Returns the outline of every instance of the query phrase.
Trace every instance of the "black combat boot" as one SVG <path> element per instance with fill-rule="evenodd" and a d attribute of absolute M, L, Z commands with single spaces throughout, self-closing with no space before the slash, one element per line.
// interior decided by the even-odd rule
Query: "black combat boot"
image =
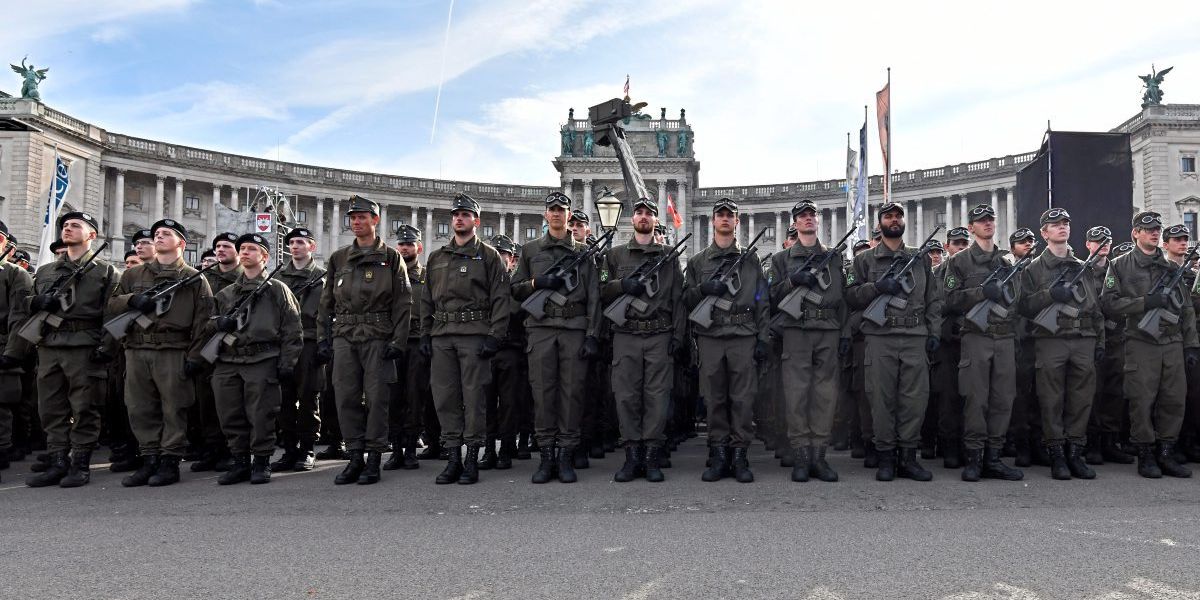
<path fill-rule="evenodd" d="M 1039 466 L 1048 466 L 1053 468 L 1053 458 L 1050 451 L 1051 445 L 1045 444 L 1041 437 L 1037 436 L 1030 442 L 1031 454 L 1031 464 Z"/>
<path fill-rule="evenodd" d="M 396 470 L 401 468 L 403 464 L 403 449 L 401 440 L 402 438 L 398 436 L 394 436 L 391 441 L 391 446 L 392 450 L 388 460 L 382 466 L 382 470 Z"/>
<path fill-rule="evenodd" d="M 605 454 L 603 444 L 599 442 L 593 442 L 588 445 L 588 450 L 587 454 L 590 459 L 603 459 Z"/>
<path fill-rule="evenodd" d="M 657 459 L 659 468 L 662 469 L 672 468 L 672 464 L 670 459 L 672 450 L 670 446 L 663 445 L 665 446 L 659 446 L 658 458 Z M 649 449 L 647 449 L 647 458 L 649 455 Z"/>
<path fill-rule="evenodd" d="M 416 452 L 416 436 L 412 435 L 401 440 L 404 445 L 402 459 L 401 469 L 406 470 L 412 470 L 419 469 L 420 465 Z"/>
<path fill-rule="evenodd" d="M 188 469 L 192 472 L 202 472 L 213 471 L 220 458 L 219 454 L 216 448 L 205 448 L 200 459 L 192 462 Z"/>
<path fill-rule="evenodd" d="M 818 447 L 810 447 L 810 466 L 809 471 L 811 475 L 825 482 L 834 482 L 838 481 L 838 474 L 827 464 L 826 457 L 827 446 L 820 446 Z"/>
<path fill-rule="evenodd" d="M 130 444 L 124 449 L 120 455 L 115 456 L 109 467 L 110 472 L 116 473 L 133 471 L 141 467 L 143 460 L 139 450 L 136 445 Z"/>
<path fill-rule="evenodd" d="M 1115 433 L 1102 433 L 1100 436 L 1101 454 L 1104 461 L 1119 464 L 1134 464 L 1135 458 L 1123 450 L 1117 443 L 1119 434 Z"/>
<path fill-rule="evenodd" d="M 1014 462 L 1017 467 L 1028 467 L 1033 465 L 1029 437 L 1021 436 L 1014 441 L 1015 447 L 1015 452 L 1016 456 Z"/>
<path fill-rule="evenodd" d="M 270 456 L 254 456 L 251 463 L 250 484 L 265 484 L 270 482 L 272 471 L 270 464 Z"/>
<path fill-rule="evenodd" d="M 357 482 L 365 468 L 365 460 L 362 450 L 353 450 L 349 452 L 349 461 L 342 471 L 335 478 L 335 485 L 345 485 Z"/>
<path fill-rule="evenodd" d="M 559 455 L 557 460 L 559 481 L 563 483 L 575 483 L 577 480 L 577 475 L 575 471 L 577 455 L 583 453 L 577 453 L 575 449 L 568 448 L 556 449 Z"/>
<path fill-rule="evenodd" d="M 250 456 L 247 452 L 246 454 L 233 455 L 233 461 L 230 469 L 219 476 L 216 482 L 220 485 L 229 485 L 249 481 L 251 477 L 251 461 Z"/>
<path fill-rule="evenodd" d="M 326 449 L 314 455 L 316 460 L 347 460 L 350 456 L 346 449 L 345 442 L 330 443 Z"/>
<path fill-rule="evenodd" d="M 947 469 L 957 469 L 962 468 L 963 464 L 961 456 L 961 440 L 956 438 L 947 438 L 942 441 L 943 466 Z"/>
<path fill-rule="evenodd" d="M 216 461 L 213 465 L 212 471 L 221 472 L 227 471 L 231 467 L 232 461 L 232 456 L 230 450 L 224 446 L 220 446 L 216 451 Z"/>
<path fill-rule="evenodd" d="M 151 476 L 158 471 L 159 455 L 151 455 L 143 457 L 142 465 L 135 471 L 122 479 L 121 484 L 125 487 L 137 487 L 146 485 Z"/>
<path fill-rule="evenodd" d="M 590 463 L 588 453 L 581 451 L 575 451 L 573 454 L 572 465 L 573 469 L 586 469 L 590 468 Z"/>
<path fill-rule="evenodd" d="M 965 454 L 966 458 L 965 465 L 962 470 L 961 479 L 966 482 L 978 482 L 981 478 L 983 456 L 983 451 L 978 449 L 966 449 Z"/>
<path fill-rule="evenodd" d="M 778 455 L 779 453 L 780 466 L 784 468 L 795 468 L 797 464 L 795 461 L 795 451 L 781 445 L 777 450 Z"/>
<path fill-rule="evenodd" d="M 1094 433 L 1089 435 L 1084 452 L 1084 460 L 1087 465 L 1103 465 L 1105 461 L 1103 455 L 1101 443 L 1102 434 Z"/>
<path fill-rule="evenodd" d="M 740 483 L 749 483 L 754 481 L 754 476 L 750 468 L 748 460 L 748 449 L 744 447 L 733 448 L 732 464 L 734 471 L 734 478 Z"/>
<path fill-rule="evenodd" d="M 495 468 L 497 459 L 495 439 L 491 437 L 486 437 L 482 457 L 478 462 L 478 466 L 479 470 L 491 470 Z"/>
<path fill-rule="evenodd" d="M 370 451 L 366 453 L 365 468 L 359 476 L 357 480 L 357 485 L 370 485 L 379 482 L 381 478 L 381 472 L 382 452 L 378 451 Z"/>
<path fill-rule="evenodd" d="M 512 468 L 512 461 L 515 455 L 516 449 L 515 438 L 509 434 L 501 439 L 500 447 L 497 458 L 496 470 L 507 470 Z"/>
<path fill-rule="evenodd" d="M 435 483 L 440 485 L 456 483 L 461 475 L 463 470 L 462 463 L 462 450 L 461 445 L 446 449 L 448 457 L 446 466 L 442 472 L 436 477 Z"/>
<path fill-rule="evenodd" d="M 630 482 L 635 478 L 641 466 L 641 462 L 643 460 L 642 448 L 638 445 L 631 443 L 625 446 L 626 459 L 623 465 L 614 475 L 614 481 L 619 482 Z"/>
<path fill-rule="evenodd" d="M 462 473 L 458 480 L 458 484 L 468 485 L 478 483 L 479 477 L 478 471 L 480 444 L 467 444 L 466 449 L 466 454 L 464 458 Z"/>
<path fill-rule="evenodd" d="M 1174 449 L 1174 442 L 1160 441 L 1158 445 L 1157 460 L 1161 473 L 1170 477 L 1185 478 L 1191 477 L 1192 473 L 1189 469 L 1179 464 L 1173 453 Z"/>
<path fill-rule="evenodd" d="M 810 480 L 811 454 L 811 449 L 807 446 L 801 446 L 792 449 L 792 462 L 791 481 L 796 482 L 806 482 Z"/>
<path fill-rule="evenodd" d="M 45 487 L 57 485 L 68 475 L 70 462 L 67 450 L 61 450 L 49 454 L 49 460 L 45 469 L 35 475 L 30 476 L 26 480 L 26 485 L 30 487 Z"/>
<path fill-rule="evenodd" d="M 314 440 L 301 440 L 299 443 L 298 456 L 293 471 L 300 472 L 310 471 L 315 468 L 316 457 L 314 451 Z"/>
<path fill-rule="evenodd" d="M 880 467 L 880 455 L 872 440 L 866 440 L 864 443 L 864 448 L 863 467 L 869 469 L 875 469 Z"/>
<path fill-rule="evenodd" d="M 850 443 L 850 455 L 852 459 L 863 459 L 865 456 L 865 445 L 859 436 L 853 436 Z"/>
<path fill-rule="evenodd" d="M 80 487 L 87 484 L 90 480 L 90 462 L 92 451 L 90 450 L 85 451 L 77 450 L 72 453 L 67 475 L 59 483 L 59 487 L 68 488 Z"/>
<path fill-rule="evenodd" d="M 720 480 L 724 477 L 727 467 L 729 456 L 727 449 L 723 446 L 714 446 L 709 449 L 709 461 L 708 468 L 702 473 L 702 481 L 709 482 L 715 482 Z"/>
<path fill-rule="evenodd" d="M 299 459 L 298 443 L 295 437 L 290 434 L 285 434 L 280 441 L 284 451 L 280 459 L 271 463 L 270 468 L 274 471 L 291 471 L 295 469 L 296 463 Z"/>
<path fill-rule="evenodd" d="M 1062 444 L 1054 444 L 1044 447 L 1050 462 L 1052 478 L 1058 480 L 1070 480 L 1072 473 L 1067 463 Z"/>
<path fill-rule="evenodd" d="M 987 446 L 984 452 L 984 459 L 982 471 L 982 477 L 992 479 L 998 479 L 1010 481 L 1018 481 L 1023 479 L 1023 472 L 1018 469 L 1009 467 L 1002 462 L 1000 450 Z"/>
<path fill-rule="evenodd" d="M 916 481 L 920 481 L 924 482 L 932 480 L 932 474 L 923 467 L 917 460 L 917 448 L 902 448 L 900 452 L 900 458 L 897 471 L 900 476 Z M 945 452 L 949 453 L 951 449 L 947 448 Z M 956 444 L 958 440 L 954 440 Z"/>
<path fill-rule="evenodd" d="M 1156 459 L 1154 446 L 1150 444 L 1140 444 L 1136 446 L 1138 451 L 1137 466 L 1138 474 L 1143 477 L 1156 479 L 1162 477 L 1162 472 Z"/>
<path fill-rule="evenodd" d="M 419 460 L 435 460 L 444 456 L 443 449 L 440 448 L 436 440 L 426 440 L 426 444 L 422 451 L 416 454 Z"/>
<path fill-rule="evenodd" d="M 894 480 L 896 475 L 896 455 L 895 450 L 888 450 L 884 451 L 876 449 L 877 463 L 876 481 L 889 482 Z"/>
<path fill-rule="evenodd" d="M 531 458 L 531 452 L 529 446 L 530 435 L 527 433 L 520 433 L 516 450 L 515 457 L 519 460 L 527 460 Z"/>
<path fill-rule="evenodd" d="M 1096 476 L 1095 471 L 1088 466 L 1083 458 L 1083 446 L 1073 443 L 1068 442 L 1067 447 L 1067 464 L 1072 477 L 1082 479 L 1094 479 Z"/>
<path fill-rule="evenodd" d="M 936 439 L 922 439 L 920 446 L 920 458 L 926 460 L 933 460 L 936 456 Z"/>
<path fill-rule="evenodd" d="M 179 466 L 181 457 L 176 455 L 161 455 L 159 461 L 158 468 L 155 474 L 149 478 L 147 483 L 151 487 L 161 487 L 171 485 L 180 481 L 180 473 Z"/>
<path fill-rule="evenodd" d="M 547 446 L 539 449 L 540 459 L 538 467 L 534 474 L 532 475 L 531 482 L 535 484 L 542 484 L 546 483 L 554 478 L 556 463 L 553 447 Z"/>
<path fill-rule="evenodd" d="M 661 469 L 661 457 L 663 448 L 655 445 L 645 447 L 645 477 L 647 481 L 656 483 L 664 481 L 665 477 Z"/>

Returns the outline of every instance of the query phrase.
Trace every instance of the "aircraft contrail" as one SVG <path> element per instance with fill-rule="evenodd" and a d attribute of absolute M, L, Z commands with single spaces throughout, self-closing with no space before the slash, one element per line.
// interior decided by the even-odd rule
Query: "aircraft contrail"
<path fill-rule="evenodd" d="M 450 0 L 446 28 L 445 32 L 439 77 L 439 82 L 435 99 L 435 107 L 431 132 L 430 143 L 432 144 L 434 140 L 436 132 L 436 128 L 440 106 L 440 98 L 444 81 L 444 73 L 453 11 L 454 4 L 454 0 Z"/>

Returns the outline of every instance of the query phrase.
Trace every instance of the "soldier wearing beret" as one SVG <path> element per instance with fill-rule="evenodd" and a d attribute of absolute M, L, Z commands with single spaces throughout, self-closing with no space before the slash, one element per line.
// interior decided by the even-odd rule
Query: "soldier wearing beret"
<path fill-rule="evenodd" d="M 335 484 L 375 484 L 381 477 L 382 453 L 388 449 L 389 385 L 396 381 L 395 360 L 403 358 L 411 326 L 412 292 L 404 260 L 396 250 L 389 247 L 377 233 L 380 218 L 378 204 L 361 196 L 352 196 L 347 212 L 355 239 L 347 246 L 334 251 L 328 261 L 318 317 L 318 361 L 333 362 L 333 385 L 338 404 L 337 410 L 343 437 L 350 455 L 348 464 L 335 479 Z"/>
<path fill-rule="evenodd" d="M 427 409 L 432 410 L 432 398 L 430 384 L 429 360 L 418 351 L 420 336 L 420 323 L 419 302 L 415 302 L 410 313 L 410 325 L 404 357 L 395 361 L 399 380 L 390 386 L 389 428 L 393 452 L 384 466 L 383 470 L 403 469 L 408 470 L 420 468 L 416 448 Z M 419 298 L 425 282 L 426 272 L 417 259 L 423 249 L 420 230 L 406 223 L 397 229 L 395 248 L 405 263 L 413 298 Z M 437 431 L 436 412 L 431 418 L 433 430 Z M 437 447 L 439 443 L 428 444 Z"/>
<path fill-rule="evenodd" d="M 150 229 L 143 228 L 136 230 L 132 237 L 130 245 L 142 263 L 148 262 L 154 259 L 155 253 L 153 235 Z"/>
<path fill-rule="evenodd" d="M 24 457 L 24 452 L 20 451 L 21 456 L 15 456 L 13 450 L 13 439 L 14 411 L 19 410 L 22 397 L 22 377 L 24 369 L 25 342 L 16 335 L 17 326 L 28 316 L 28 297 L 33 291 L 33 279 L 25 270 L 7 260 L 0 261 L 0 331 L 6 332 L 0 338 L 0 469 L 7 468 L 10 457 L 17 461 Z M 0 254 L 7 250 L 12 242 L 6 225 L 0 220 Z"/>
<path fill-rule="evenodd" d="M 196 402 L 191 412 L 194 445 L 201 449 L 200 459 L 190 463 L 191 472 L 215 471 L 222 472 L 228 470 L 231 457 L 220 425 L 212 389 L 212 366 L 202 361 L 201 370 L 195 377 Z M 230 231 L 215 235 L 211 247 L 219 268 L 205 272 L 204 277 L 207 281 L 214 296 L 241 276 L 243 270 L 238 257 L 237 242 L 238 236 Z"/>

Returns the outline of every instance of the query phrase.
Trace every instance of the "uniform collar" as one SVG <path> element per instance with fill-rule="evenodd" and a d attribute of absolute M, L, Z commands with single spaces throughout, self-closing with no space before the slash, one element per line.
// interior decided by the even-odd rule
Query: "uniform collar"
<path fill-rule="evenodd" d="M 740 243 L 735 240 L 729 247 L 723 248 L 717 245 L 714 240 L 707 249 L 710 256 L 716 258 L 726 256 L 733 256 L 740 255 L 743 251 Z"/>
<path fill-rule="evenodd" d="M 442 247 L 442 250 L 454 254 L 471 257 L 478 256 L 480 253 L 482 243 L 477 236 L 473 236 L 468 242 L 461 246 L 457 245 L 454 238 L 452 236 L 448 243 Z"/>
<path fill-rule="evenodd" d="M 997 257 L 1005 255 L 1006 251 L 994 245 L 992 252 L 985 252 L 974 240 L 967 249 L 968 255 L 974 263 L 982 265 L 993 262 Z"/>
<path fill-rule="evenodd" d="M 573 236 L 568 229 L 566 236 L 562 239 L 556 238 L 547 231 L 541 238 L 542 247 L 547 247 L 558 246 L 573 250 L 577 246 Z"/>
<path fill-rule="evenodd" d="M 1165 254 L 1161 248 L 1155 248 L 1154 253 L 1147 255 L 1139 248 L 1135 247 L 1131 254 L 1135 255 L 1134 261 L 1137 266 L 1142 267 L 1156 266 L 1171 267 L 1178 266 L 1166 259 Z"/>
<path fill-rule="evenodd" d="M 812 246 L 804 246 L 797 240 L 788 250 L 790 256 L 797 257 L 826 251 L 825 246 L 818 240 L 816 244 Z"/>
<path fill-rule="evenodd" d="M 636 238 L 631 238 L 627 245 L 628 249 L 646 253 L 658 253 L 664 251 L 664 246 L 653 242 L 643 245 L 637 242 Z"/>
<path fill-rule="evenodd" d="M 185 265 L 184 260 L 180 257 L 173 262 L 167 265 L 163 265 L 153 258 L 145 264 L 146 264 L 151 273 L 157 274 L 162 273 L 171 273 L 180 271 Z"/>
<path fill-rule="evenodd" d="M 881 241 L 876 247 L 871 250 L 877 258 L 885 258 L 906 257 L 910 256 L 909 248 L 905 245 L 901 245 L 896 251 L 892 251 L 888 246 Z"/>
<path fill-rule="evenodd" d="M 359 246 L 356 239 L 351 243 L 348 258 L 354 258 L 384 252 L 385 246 L 381 238 L 376 235 L 374 242 L 369 246 L 365 247 Z"/>

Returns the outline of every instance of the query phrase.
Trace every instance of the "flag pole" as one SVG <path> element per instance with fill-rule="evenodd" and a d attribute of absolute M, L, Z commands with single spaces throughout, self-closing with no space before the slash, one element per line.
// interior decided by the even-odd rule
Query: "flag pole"
<path fill-rule="evenodd" d="M 887 158 L 885 168 L 885 200 L 890 202 L 891 198 L 891 178 L 890 180 L 892 157 L 892 152 L 891 148 L 892 134 L 890 80 L 890 65 L 887 70 L 888 108 L 888 118 L 886 124 L 887 130 L 887 146 L 886 150 Z"/>
<path fill-rule="evenodd" d="M 860 169 L 858 176 L 859 178 L 866 177 L 865 182 L 866 181 L 864 199 L 864 218 L 870 215 L 870 207 L 869 178 L 869 174 Z M 864 104 L 864 126 L 865 128 L 868 121 L 868 106 Z M 859 152 L 862 152 L 861 147 Z"/>

